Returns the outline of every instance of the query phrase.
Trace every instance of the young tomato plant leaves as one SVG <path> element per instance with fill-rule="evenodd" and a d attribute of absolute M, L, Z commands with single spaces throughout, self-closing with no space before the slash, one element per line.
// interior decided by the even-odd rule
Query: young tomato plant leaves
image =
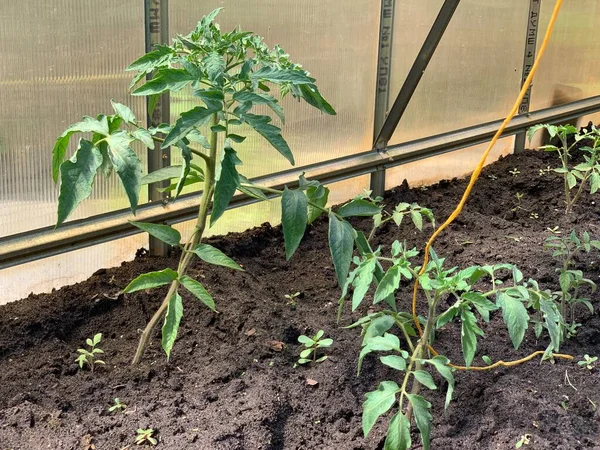
<path fill-rule="evenodd" d="M 198 299 L 214 312 L 215 310 L 215 303 L 213 298 L 208 291 L 204 288 L 202 284 L 197 281 L 186 275 L 180 276 L 180 283 Z"/>
<path fill-rule="evenodd" d="M 175 291 L 169 302 L 162 330 L 162 347 L 166 354 L 168 360 L 170 357 L 171 351 L 175 342 L 183 312 L 182 297 Z"/>
<path fill-rule="evenodd" d="M 179 177 L 181 173 L 182 169 L 182 165 L 175 165 L 173 166 L 165 167 L 157 170 L 146 175 L 142 177 L 141 182 L 142 185 L 145 185 L 164 181 Z"/>
<path fill-rule="evenodd" d="M 322 208 L 324 209 L 327 203 L 330 190 L 322 185 L 319 184 L 318 186 L 311 186 L 307 187 L 306 191 L 306 195 L 309 201 L 313 203 L 308 205 L 308 224 L 310 224 L 320 216 L 323 212 Z"/>
<path fill-rule="evenodd" d="M 410 450 L 412 443 L 410 433 L 410 422 L 402 412 L 399 412 L 394 415 L 390 421 L 384 446 L 384 450 Z"/>
<path fill-rule="evenodd" d="M 178 142 L 185 137 L 194 129 L 202 125 L 217 111 L 208 109 L 200 106 L 198 106 L 190 110 L 181 114 L 180 118 L 176 121 L 175 125 L 166 137 L 162 144 L 162 148 L 166 148 Z"/>
<path fill-rule="evenodd" d="M 396 394 L 402 391 L 400 388 L 394 381 L 382 381 L 377 390 L 370 392 L 365 395 L 366 399 L 363 405 L 362 425 L 365 438 L 369 433 L 379 417 L 384 414 L 393 406 L 396 401 Z"/>
<path fill-rule="evenodd" d="M 297 190 L 290 190 L 286 187 L 283 192 L 281 199 L 282 215 L 282 225 L 284 237 L 286 255 L 286 259 L 289 260 L 298 247 L 304 235 L 308 220 L 308 200 L 304 192 Z"/>
<path fill-rule="evenodd" d="M 72 158 L 62 163 L 60 167 L 61 177 L 61 183 L 60 192 L 58 200 L 58 210 L 57 227 L 64 222 L 79 204 L 91 195 L 93 185 L 98 169 L 102 163 L 102 156 L 99 150 L 89 141 L 81 139 L 79 148 Z"/>
<path fill-rule="evenodd" d="M 120 117 L 126 122 L 133 125 L 137 125 L 136 117 L 130 108 L 123 104 L 117 102 L 111 99 L 111 104 L 116 114 Z"/>
<path fill-rule="evenodd" d="M 469 309 L 462 309 L 461 314 L 462 327 L 461 330 L 461 340 L 463 353 L 465 360 L 465 364 L 468 368 L 470 366 L 474 357 L 477 346 L 477 335 L 482 336 L 483 332 L 477 325 L 477 320 L 474 314 Z"/>
<path fill-rule="evenodd" d="M 281 128 L 271 124 L 271 120 L 270 116 L 249 114 L 244 114 L 239 117 L 254 129 L 258 133 L 262 136 L 281 154 L 293 165 L 295 164 L 293 155 L 289 146 L 281 134 Z"/>
<path fill-rule="evenodd" d="M 118 132 L 105 137 L 109 150 L 108 155 L 119 177 L 127 195 L 130 203 L 131 210 L 135 213 L 138 205 L 139 193 L 141 187 L 142 169 L 141 162 L 135 152 L 131 149 L 130 144 L 133 139 L 125 132 Z"/>
<path fill-rule="evenodd" d="M 412 394 L 406 394 L 413 408 L 414 415 L 417 426 L 420 432 L 424 450 L 430 450 L 430 439 L 431 425 L 433 417 L 430 412 L 431 404 L 421 396 Z"/>
<path fill-rule="evenodd" d="M 404 371 L 406 368 L 406 360 L 400 356 L 394 355 L 388 355 L 380 357 L 380 361 L 385 365 L 399 371 Z"/>
<path fill-rule="evenodd" d="M 369 257 L 363 261 L 358 268 L 353 282 L 354 290 L 352 298 L 352 311 L 355 311 L 359 307 L 373 280 L 374 273 L 377 263 L 377 259 L 374 257 Z"/>
<path fill-rule="evenodd" d="M 332 106 L 324 99 L 315 85 L 311 83 L 312 84 L 302 84 L 298 86 L 300 92 L 300 96 L 309 104 L 323 112 L 330 115 L 336 115 L 336 113 Z"/>
<path fill-rule="evenodd" d="M 354 242 L 354 229 L 347 221 L 338 219 L 334 213 L 330 211 L 329 216 L 329 230 L 328 235 L 329 245 L 337 277 L 338 283 L 342 288 L 348 275 L 352 258 Z"/>
<path fill-rule="evenodd" d="M 381 212 L 381 208 L 373 203 L 363 199 L 355 199 L 350 202 L 342 206 L 338 211 L 338 215 L 342 217 L 363 216 L 373 216 Z"/>
<path fill-rule="evenodd" d="M 222 266 L 227 267 L 231 269 L 243 271 L 242 267 L 241 267 L 232 259 L 216 248 L 208 244 L 200 243 L 192 250 L 199 258 L 206 262 L 210 264 Z"/>
<path fill-rule="evenodd" d="M 144 231 L 148 233 L 152 236 L 172 246 L 179 246 L 181 241 L 181 234 L 175 229 L 169 226 L 165 225 L 130 221 L 130 225 L 131 224 Z"/>
<path fill-rule="evenodd" d="M 271 95 L 252 92 L 244 91 L 239 91 L 234 93 L 232 97 L 235 100 L 240 103 L 247 103 L 255 105 L 266 105 L 272 109 L 274 113 L 278 116 L 282 124 L 285 124 L 285 119 L 283 109 L 278 103 L 276 99 Z"/>
<path fill-rule="evenodd" d="M 210 225 L 213 226 L 216 221 L 221 217 L 228 205 L 240 184 L 239 176 L 236 167 L 240 162 L 234 150 L 227 146 L 224 150 L 220 174 L 215 186 L 215 190 L 212 210 L 210 220 Z"/>
<path fill-rule="evenodd" d="M 447 408 L 451 402 L 454 389 L 455 382 L 454 377 L 452 372 L 453 370 L 449 365 L 448 367 L 449 362 L 448 358 L 438 355 L 431 359 L 422 361 L 427 364 L 429 364 L 435 367 L 439 374 L 447 381 L 448 385 L 447 394 L 446 392 L 445 408 Z"/>
<path fill-rule="evenodd" d="M 523 339 L 529 323 L 529 316 L 525 307 L 521 301 L 509 295 L 503 294 L 498 294 L 498 302 L 503 312 L 503 319 L 507 326 L 510 338 L 515 349 L 518 349 Z"/>
<path fill-rule="evenodd" d="M 150 289 L 168 284 L 177 279 L 178 273 L 169 268 L 160 271 L 151 272 L 140 275 L 130 282 L 128 286 L 122 291 L 125 293 L 130 293 L 142 290 Z"/>
<path fill-rule="evenodd" d="M 384 300 L 393 295 L 396 289 L 398 289 L 401 278 L 400 266 L 394 265 L 388 270 L 382 278 L 378 285 L 374 295 L 374 305 Z"/>
<path fill-rule="evenodd" d="M 184 69 L 159 68 L 152 79 L 134 91 L 133 91 L 132 95 L 137 96 L 148 96 L 162 93 L 166 91 L 178 92 L 186 86 L 196 80 L 195 76 Z"/>
<path fill-rule="evenodd" d="M 438 388 L 437 387 L 434 382 L 432 376 L 427 371 L 423 370 L 418 370 L 413 372 L 413 374 L 416 380 L 421 384 L 432 390 L 436 390 Z"/>

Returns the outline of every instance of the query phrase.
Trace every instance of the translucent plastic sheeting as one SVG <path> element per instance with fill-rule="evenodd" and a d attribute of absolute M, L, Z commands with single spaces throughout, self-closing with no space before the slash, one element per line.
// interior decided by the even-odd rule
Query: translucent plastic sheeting
<path fill-rule="evenodd" d="M 148 246 L 148 239 L 146 234 L 140 234 L 134 236 L 59 255 L 9 268 L 0 271 L 0 286 L 2 286 L 2 294 L 0 298 L 0 305 L 23 298 L 31 293 L 36 294 L 48 292 L 55 288 L 73 284 L 87 279 L 99 269 L 119 266 L 121 262 L 133 259 L 137 249 Z M 90 292 L 89 296 L 101 294 L 105 292 Z M 115 286 L 114 291 L 122 289 L 126 286 Z"/>
<path fill-rule="evenodd" d="M 462 0 L 459 5 L 413 96 L 390 143 L 395 144 L 478 124 L 502 118 L 508 113 L 519 91 L 522 68 L 529 1 L 519 0 L 490 1 Z M 394 101 L 442 4 L 443 0 L 413 1 L 396 2 L 391 75 L 390 104 Z"/>
<path fill-rule="evenodd" d="M 530 109 L 533 111 L 582 99 L 591 96 L 600 95 L 600 40 L 598 36 L 598 23 L 600 23 L 600 3 L 595 0 L 580 0 L 576 2 L 564 2 L 557 21 L 549 44 L 533 84 Z M 542 2 L 540 17 L 540 34 L 546 29 L 554 6 L 554 1 Z M 595 114 L 578 120 L 570 120 L 571 124 L 586 125 L 591 120 L 598 125 L 600 114 Z M 541 132 L 538 138 L 531 143 L 535 146 L 541 142 Z M 538 39 L 538 48 L 542 40 Z"/>
<path fill-rule="evenodd" d="M 262 202 L 226 211 L 225 213 L 213 227 L 207 230 L 206 236 L 227 234 L 229 232 L 241 232 L 261 224 L 267 222 L 274 226 L 281 222 L 281 202 L 279 198 Z M 335 205 L 346 201 L 361 193 L 365 189 L 369 187 L 369 176 L 358 177 L 334 183 L 328 185 L 330 192 L 328 206 Z M 182 233 L 183 237 L 188 237 L 195 225 L 195 221 L 188 221 L 174 226 Z"/>
<path fill-rule="evenodd" d="M 337 116 L 328 116 L 305 104 L 300 104 L 290 97 L 283 100 L 286 118 L 283 134 L 294 153 L 297 165 L 305 165 L 367 150 L 372 144 L 379 10 L 379 5 L 368 0 L 356 0 L 342 3 L 336 0 L 310 0 L 299 2 L 291 0 L 210 1 L 185 0 L 170 0 L 170 34 L 180 33 L 186 34 L 194 28 L 201 17 L 217 7 L 225 7 L 216 20 L 225 32 L 239 25 L 242 29 L 252 31 L 264 37 L 268 45 L 280 44 L 290 55 L 316 78 L 320 91 L 337 111 Z M 236 149 L 244 163 L 240 170 L 246 176 L 253 177 L 290 168 L 289 163 L 261 137 L 250 134 L 244 144 L 237 144 Z M 189 95 L 172 96 L 171 111 L 173 115 L 190 108 L 195 104 Z"/>
<path fill-rule="evenodd" d="M 144 3 L 127 0 L 105 0 L 98 2 L 75 0 L 50 0 L 0 1 L 0 53 L 2 57 L 0 68 L 0 89 L 3 105 L 0 109 L 0 237 L 55 224 L 58 189 L 51 180 L 51 153 L 56 138 L 72 123 L 80 120 L 83 115 L 111 114 L 110 98 L 130 105 L 139 119 L 145 124 L 144 99 L 129 97 L 127 89 L 131 76 L 123 71 L 125 67 L 144 52 Z M 81 218 L 124 207 L 128 204 L 115 174 L 108 182 L 100 175 L 94 187 L 92 197 L 81 205 L 71 218 Z M 143 148 L 136 148 L 145 167 L 147 159 Z M 75 149 L 77 138 L 73 138 L 71 151 Z M 147 195 L 143 192 L 141 202 L 146 201 Z"/>
<path fill-rule="evenodd" d="M 399 185 L 406 179 L 410 187 L 430 185 L 444 179 L 460 178 L 471 174 L 486 148 L 488 144 L 481 144 L 430 158 L 386 170 L 386 189 L 391 189 Z M 499 139 L 488 157 L 486 165 L 496 161 L 500 157 L 512 153 L 514 146 L 514 137 Z"/>

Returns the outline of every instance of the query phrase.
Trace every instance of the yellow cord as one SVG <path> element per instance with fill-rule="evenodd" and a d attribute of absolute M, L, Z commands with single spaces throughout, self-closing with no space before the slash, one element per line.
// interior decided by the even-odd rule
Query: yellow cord
<path fill-rule="evenodd" d="M 492 139 L 482 156 L 474 171 L 459 203 L 456 208 L 444 223 L 432 234 L 425 247 L 423 264 L 418 275 L 422 275 L 425 271 L 429 260 L 429 252 L 432 244 L 445 228 L 448 227 L 461 212 L 482 170 L 488 156 L 494 146 L 508 124 L 516 114 L 521 103 L 526 93 L 539 66 L 539 63 L 545 51 L 552 33 L 555 22 L 562 4 L 562 0 L 557 0 L 543 41 L 531 70 L 522 87 L 518 97 L 513 106 L 510 112 Z M 469 367 L 450 365 L 458 370 L 489 370 L 499 366 L 513 366 L 527 361 L 544 352 L 538 351 L 525 358 L 519 360 L 506 362 L 500 361 L 488 366 L 480 367 Z M 412 309 L 413 319 L 420 336 L 422 336 L 423 332 L 418 320 L 417 313 L 417 295 L 419 284 L 418 277 L 415 281 L 413 290 Z M 555 354 L 554 357 L 572 359 L 572 356 L 559 354 Z M 433 354 L 437 354 L 430 345 L 429 347 Z"/>

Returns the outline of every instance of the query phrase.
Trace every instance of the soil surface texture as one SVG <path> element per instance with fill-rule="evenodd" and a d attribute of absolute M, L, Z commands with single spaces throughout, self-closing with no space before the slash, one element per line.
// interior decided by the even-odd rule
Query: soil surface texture
<path fill-rule="evenodd" d="M 360 377 L 355 374 L 361 342 L 359 330 L 342 328 L 367 313 L 368 301 L 355 314 L 345 309 L 340 324 L 335 321 L 339 292 L 328 248 L 326 219 L 319 219 L 310 227 L 295 256 L 286 262 L 281 228 L 266 225 L 244 232 L 208 240 L 244 266 L 244 273 L 195 262 L 188 274 L 202 281 L 215 299 L 219 313 L 213 313 L 183 292 L 185 315 L 169 362 L 160 348 L 159 326 L 140 366 L 129 366 L 142 328 L 160 303 L 167 288 L 119 296 L 130 280 L 147 271 L 175 268 L 179 257 L 159 258 L 140 253 L 137 259 L 120 267 L 100 270 L 87 281 L 0 307 L 0 450 L 34 449 L 112 450 L 154 447 L 135 444 L 137 428 L 154 428 L 158 449 L 273 450 L 337 450 L 382 449 L 389 415 L 379 420 L 369 437 L 362 437 L 361 408 L 365 393 L 375 389 L 379 382 L 397 376 L 373 355 L 366 357 Z M 433 405 L 432 449 L 512 449 L 524 435 L 530 440 L 522 449 L 549 450 L 600 449 L 600 363 L 591 370 L 576 365 L 585 354 L 600 355 L 600 317 L 581 306 L 575 314 L 582 327 L 560 350 L 575 356 L 573 361 L 557 360 L 555 364 L 534 360 L 514 368 L 502 368 L 486 372 L 457 372 L 454 400 L 445 412 L 443 391 L 429 391 L 424 394 Z M 476 264 L 513 263 L 545 289 L 558 290 L 557 264 L 542 244 L 555 226 L 564 235 L 574 229 L 600 239 L 600 198 L 584 195 L 570 216 L 564 215 L 562 179 L 545 169 L 556 166 L 556 155 L 531 151 L 501 159 L 484 170 L 461 216 L 436 240 L 435 249 L 452 267 Z M 389 209 L 399 202 L 417 202 L 432 209 L 439 224 L 452 212 L 466 185 L 466 180 L 450 180 L 425 188 L 410 189 L 405 185 L 385 193 Z M 481 364 L 482 354 L 494 360 L 513 360 L 548 346 L 545 335 L 537 341 L 530 326 L 521 348 L 513 350 L 499 312 L 483 328 L 475 362 Z M 300 351 L 297 336 L 322 330 L 335 341 L 323 363 L 293 368 Z M 373 245 L 388 248 L 396 238 L 422 249 L 431 227 L 420 233 L 411 226 L 387 224 L 376 234 Z M 75 360 L 86 339 L 101 331 L 104 365 L 94 371 L 80 370 Z M 450 322 L 437 335 L 436 348 L 456 363 L 462 363 L 459 322 Z M 598 283 L 600 251 L 578 258 L 576 268 Z M 400 307 L 410 310 L 411 285 L 397 292 Z M 128 406 L 123 412 L 108 412 L 116 397 Z M 370 230 L 370 218 L 353 221 L 357 228 Z M 413 449 L 421 449 L 417 429 L 413 428 Z M 600 312 L 600 294 L 589 293 L 593 304 Z M 294 307 L 284 295 L 299 292 Z M 519 210 L 514 195 L 523 194 Z"/>

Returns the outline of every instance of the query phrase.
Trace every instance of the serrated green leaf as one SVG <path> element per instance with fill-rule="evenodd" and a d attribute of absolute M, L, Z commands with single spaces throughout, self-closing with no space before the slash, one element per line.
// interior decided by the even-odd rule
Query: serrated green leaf
<path fill-rule="evenodd" d="M 159 182 L 176 178 L 180 175 L 182 166 L 180 165 L 176 165 L 174 166 L 164 167 L 146 175 L 141 179 L 141 184 L 144 185 Z"/>
<path fill-rule="evenodd" d="M 223 105 L 224 95 L 222 90 L 218 89 L 198 89 L 193 92 L 193 96 L 200 98 L 205 104 L 207 109 L 214 111 L 220 111 L 223 109 Z"/>
<path fill-rule="evenodd" d="M 459 312 L 459 308 L 455 305 L 454 305 L 438 316 L 436 323 L 436 328 L 440 328 L 452 320 L 457 316 Z"/>
<path fill-rule="evenodd" d="M 137 124 L 136 118 L 131 109 L 125 105 L 111 100 L 111 104 L 116 114 L 122 118 L 126 122 L 134 125 Z"/>
<path fill-rule="evenodd" d="M 133 136 L 138 140 L 144 144 L 148 149 L 154 149 L 155 145 L 154 146 L 154 141 L 151 134 L 145 129 L 141 128 L 137 128 L 133 133 Z"/>
<path fill-rule="evenodd" d="M 179 246 L 181 241 L 181 237 L 180 232 L 170 226 L 159 224 L 147 223 L 131 221 L 129 223 L 148 233 L 152 236 L 172 246 Z"/>
<path fill-rule="evenodd" d="M 181 170 L 175 189 L 175 193 L 174 197 L 177 198 L 185 185 L 191 170 L 192 153 L 190 148 L 182 141 L 180 141 L 175 144 L 181 151 L 183 163 Z"/>
<path fill-rule="evenodd" d="M 232 259 L 226 255 L 218 249 L 208 244 L 200 243 L 192 250 L 199 258 L 206 262 L 210 264 L 226 267 L 231 269 L 243 271 L 244 270 Z"/>
<path fill-rule="evenodd" d="M 528 327 L 529 317 L 526 309 L 522 302 L 508 295 L 504 295 L 500 303 L 503 313 L 503 319 L 507 326 L 510 338 L 515 349 L 518 349 L 524 337 L 526 331 Z"/>
<path fill-rule="evenodd" d="M 380 361 L 385 365 L 399 371 L 404 371 L 406 368 L 406 360 L 400 356 L 394 355 L 388 355 L 380 357 Z"/>
<path fill-rule="evenodd" d="M 240 103 L 248 103 L 256 105 L 266 105 L 273 110 L 280 120 L 283 125 L 285 122 L 285 118 L 283 108 L 278 104 L 277 100 L 272 96 L 268 94 L 264 94 L 246 91 L 240 91 L 233 94 L 233 99 Z"/>
<path fill-rule="evenodd" d="M 561 326 L 562 322 L 562 317 L 554 302 L 550 300 L 540 299 L 540 309 L 544 316 L 544 321 L 551 339 L 552 346 L 554 351 L 558 352 L 562 341 L 562 330 Z M 593 314 L 593 307 L 591 311 Z"/>
<path fill-rule="evenodd" d="M 391 418 L 388 428 L 384 446 L 384 450 L 410 450 L 412 443 L 410 433 L 410 423 L 406 417 L 402 412 L 398 412 Z"/>
<path fill-rule="evenodd" d="M 440 355 L 423 362 L 433 365 L 441 376 L 447 381 L 448 385 L 447 394 L 446 392 L 445 408 L 447 408 L 451 402 L 454 389 L 455 382 L 451 367 L 448 366 L 449 362 L 448 358 Z"/>
<path fill-rule="evenodd" d="M 372 216 L 381 212 L 381 207 L 378 206 L 366 200 L 362 199 L 355 199 L 350 202 L 344 205 L 338 210 L 338 214 L 342 217 L 365 216 Z"/>
<path fill-rule="evenodd" d="M 130 293 L 142 290 L 150 289 L 165 285 L 170 283 L 178 278 L 178 273 L 169 268 L 160 271 L 156 271 L 147 273 L 140 275 L 130 282 L 123 291 L 125 293 Z"/>
<path fill-rule="evenodd" d="M 415 419 L 415 421 L 420 432 L 423 445 L 423 450 L 430 450 L 430 436 L 432 420 L 432 415 L 430 414 L 431 404 L 421 396 L 412 394 L 406 394 L 407 397 L 412 406 Z"/>
<path fill-rule="evenodd" d="M 162 347 L 166 354 L 168 360 L 170 357 L 171 351 L 175 342 L 183 312 L 182 298 L 176 291 L 169 301 L 162 330 Z"/>
<path fill-rule="evenodd" d="M 486 322 L 489 322 L 489 312 L 497 310 L 498 306 L 493 303 L 481 294 L 476 292 L 465 292 L 460 297 L 468 301 L 476 308 L 478 312 Z"/>
<path fill-rule="evenodd" d="M 306 190 L 306 194 L 310 202 L 311 202 L 315 205 L 309 204 L 308 207 L 308 223 L 310 224 L 320 216 L 323 212 L 322 208 L 324 209 L 327 204 L 329 194 L 330 190 L 322 185 L 317 186 L 309 186 Z"/>
<path fill-rule="evenodd" d="M 412 210 L 410 214 L 411 215 L 411 219 L 416 228 L 420 231 L 422 231 L 423 226 L 423 222 L 421 213 L 418 211 Z"/>
<path fill-rule="evenodd" d="M 319 110 L 327 114 L 332 115 L 336 115 L 334 108 L 326 101 L 320 93 L 316 85 L 312 84 L 302 84 L 298 86 L 302 98 L 309 104 Z"/>
<path fill-rule="evenodd" d="M 195 77 L 185 69 L 160 68 L 156 73 L 151 80 L 147 82 L 132 92 L 132 95 L 137 96 L 146 96 L 160 94 L 166 91 L 170 91 L 175 92 L 179 91 L 192 82 L 195 81 Z"/>
<path fill-rule="evenodd" d="M 591 173 L 590 178 L 590 194 L 595 194 L 600 188 L 600 174 L 595 171 Z"/>
<path fill-rule="evenodd" d="M 390 268 L 385 274 L 382 278 L 378 285 L 374 295 L 374 299 L 373 303 L 376 304 L 386 299 L 390 296 L 394 294 L 395 290 L 398 289 L 401 277 L 400 267 L 395 265 Z"/>
<path fill-rule="evenodd" d="M 282 215 L 282 224 L 286 255 L 286 260 L 289 260 L 299 245 L 304 235 L 308 220 L 308 201 L 306 195 L 301 190 L 290 190 L 285 186 L 281 199 Z"/>
<path fill-rule="evenodd" d="M 82 121 L 69 126 L 57 140 L 53 148 L 52 167 L 52 174 L 54 182 L 57 182 L 61 164 L 63 163 L 70 138 L 75 132 L 88 132 L 95 133 L 101 136 L 107 136 L 110 132 L 108 122 L 106 118 L 101 121 L 91 117 L 85 116 Z"/>
<path fill-rule="evenodd" d="M 210 81 L 220 83 L 220 81 L 223 77 L 223 75 L 226 65 L 225 61 L 221 55 L 214 51 L 209 53 L 203 58 L 201 62 L 206 71 L 207 74 Z"/>
<path fill-rule="evenodd" d="M 369 433 L 379 417 L 387 412 L 394 404 L 396 400 L 396 394 L 401 391 L 398 385 L 392 381 L 382 381 L 379 385 L 377 390 L 370 392 L 365 395 L 366 399 L 363 404 L 362 425 L 365 438 Z"/>
<path fill-rule="evenodd" d="M 80 203 L 91 195 L 93 184 L 98 170 L 102 164 L 102 156 L 100 151 L 89 141 L 82 139 L 79 144 L 79 148 L 71 159 L 63 162 L 60 166 L 61 181 L 57 212 L 57 227 L 65 221 Z"/>
<path fill-rule="evenodd" d="M 416 380 L 421 384 L 432 390 L 436 390 L 438 388 L 437 387 L 434 382 L 432 376 L 427 371 L 423 370 L 418 370 L 413 372 L 413 374 Z"/>
<path fill-rule="evenodd" d="M 342 287 L 348 275 L 351 262 L 354 244 L 354 231 L 351 225 L 344 220 L 338 219 L 334 213 L 329 213 L 329 226 L 328 237 L 329 245 L 339 286 Z"/>
<path fill-rule="evenodd" d="M 354 290 L 352 298 L 352 311 L 355 311 L 361 303 L 373 280 L 374 273 L 377 263 L 377 259 L 373 257 L 365 260 L 359 267 L 353 282 Z"/>
<path fill-rule="evenodd" d="M 180 283 L 198 299 L 214 312 L 215 310 L 215 303 L 213 298 L 207 290 L 203 286 L 200 282 L 197 281 L 186 275 L 180 276 Z"/>
<path fill-rule="evenodd" d="M 205 123 L 215 111 L 199 106 L 198 106 L 188 111 L 183 112 L 165 139 L 161 146 L 162 148 L 166 148 L 176 143 L 188 135 L 191 131 Z"/>
<path fill-rule="evenodd" d="M 463 309 L 461 312 L 461 320 L 462 324 L 461 329 L 461 341 L 463 353 L 465 360 L 465 364 L 468 368 L 471 364 L 475 354 L 477 346 L 477 335 L 483 335 L 482 330 L 477 325 L 477 320 L 474 314 L 469 309 Z"/>
<path fill-rule="evenodd" d="M 576 186 L 577 182 L 576 178 L 575 177 L 572 172 L 570 172 L 566 174 L 567 182 L 569 189 L 571 189 Z"/>
<path fill-rule="evenodd" d="M 135 213 L 138 205 L 142 174 L 142 164 L 136 153 L 131 149 L 130 144 L 132 139 L 126 132 L 122 131 L 110 135 L 105 138 L 109 149 L 108 153 L 113 166 L 119 177 L 129 200 L 131 210 Z"/>
<path fill-rule="evenodd" d="M 215 190 L 213 202 L 213 207 L 211 212 L 210 227 L 220 218 L 225 211 L 228 205 L 240 184 L 239 175 L 235 166 L 239 161 L 235 151 L 227 146 L 224 150 L 220 174 L 215 186 Z"/>
<path fill-rule="evenodd" d="M 367 341 L 367 345 L 369 346 L 371 351 L 393 351 L 402 352 L 399 339 L 396 335 L 389 333 L 384 333 L 383 336 L 374 336 Z"/>
<path fill-rule="evenodd" d="M 294 85 L 311 84 L 316 80 L 310 77 L 301 69 L 287 69 L 271 66 L 265 66 L 255 72 L 251 72 L 248 77 L 252 80 L 272 82 L 277 84 L 284 83 L 289 83 Z"/>
<path fill-rule="evenodd" d="M 141 71 L 143 76 L 147 72 L 165 63 L 169 58 L 173 51 L 167 46 L 157 46 L 156 49 L 142 56 L 128 66 L 125 70 L 128 71 Z"/>
<path fill-rule="evenodd" d="M 283 137 L 280 128 L 270 123 L 272 119 L 268 116 L 249 114 L 242 114 L 241 119 L 249 125 L 262 136 L 282 155 L 293 165 L 295 164 L 293 155 L 289 146 Z"/>

